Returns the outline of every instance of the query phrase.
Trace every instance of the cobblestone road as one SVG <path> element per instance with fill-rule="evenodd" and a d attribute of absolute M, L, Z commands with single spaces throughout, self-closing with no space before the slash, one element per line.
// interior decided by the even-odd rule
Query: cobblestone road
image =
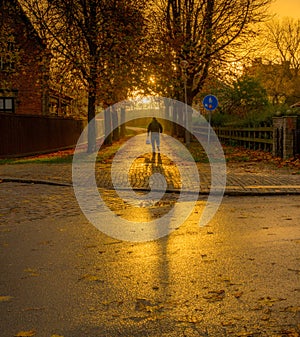
<path fill-rule="evenodd" d="M 178 191 L 181 187 L 181 178 L 176 163 L 180 158 L 174 154 L 166 142 L 162 141 L 161 154 L 154 155 L 150 152 L 150 148 L 144 145 L 144 135 L 138 135 L 134 140 L 131 146 L 134 150 L 132 155 L 130 148 L 127 151 L 128 155 L 123 162 L 119 161 L 114 167 L 114 172 L 116 181 L 119 187 L 128 187 L 127 179 L 129 179 L 130 187 L 136 189 L 149 189 L 149 178 L 156 173 L 164 174 L 167 184 L 168 191 Z M 260 166 L 255 163 L 245 163 L 233 164 L 231 163 L 227 165 L 227 173 L 226 194 L 286 194 L 293 194 L 300 193 L 300 174 L 294 174 L 288 173 L 269 167 Z M 17 165 L 0 165 L 0 179 L 7 181 L 15 181 L 49 183 L 68 185 L 72 185 L 72 164 L 19 164 Z M 100 188 L 113 189 L 113 185 L 111 175 L 111 163 L 103 164 L 97 162 L 95 171 L 97 184 Z M 200 182 L 200 193 L 208 193 L 210 188 L 211 178 L 210 164 L 197 163 Z M 124 163 L 127 160 L 133 160 L 129 169 L 124 171 Z M 194 177 L 190 175 L 189 186 L 192 190 L 195 186 Z M 136 153 L 141 153 L 137 157 Z"/>
<path fill-rule="evenodd" d="M 300 234 L 299 230 L 300 214 L 300 196 L 244 197 L 225 197 L 220 210 L 208 227 L 198 227 L 198 220 L 205 203 L 205 196 L 199 198 L 194 212 L 180 228 L 169 236 L 152 242 L 140 243 L 122 242 L 106 236 L 88 223 L 81 213 L 74 196 L 72 187 L 5 182 L 0 184 L 0 265 L 0 337 L 24 336 L 45 337 L 61 336 L 68 337 L 144 337 L 298 337 L 300 332 L 299 283 Z M 122 204 L 115 202 L 113 191 L 103 190 L 110 204 L 118 216 L 133 217 L 134 213 Z M 146 211 L 134 214 L 144 220 L 147 216 Z M 176 201 L 176 194 L 169 194 L 170 200 Z M 159 217 L 160 205 L 157 209 Z"/>
<path fill-rule="evenodd" d="M 198 227 L 199 218 L 206 204 L 206 198 L 210 188 L 211 174 L 209 165 L 200 163 L 197 167 L 200 179 L 200 195 L 193 212 L 183 225 L 167 237 L 152 242 L 140 243 L 122 242 L 104 235 L 89 223 L 82 214 L 72 189 L 72 164 L 21 164 L 0 166 L 0 259 L 1 264 L 0 285 L 0 337 L 13 337 L 28 332 L 30 336 L 41 337 L 63 336 L 68 337 L 136 337 L 141 336 L 162 337 L 246 337 L 297 337 L 300 333 L 299 285 L 300 199 L 300 187 L 300 175 L 253 163 L 227 164 L 226 195 L 219 211 L 207 227 Z M 130 206 L 117 196 L 111 179 L 112 163 L 97 163 L 94 174 L 102 197 L 116 216 L 135 221 L 150 221 L 168 212 L 177 201 L 182 182 L 177 164 L 179 156 L 171 152 L 166 142 L 162 141 L 162 153 L 154 156 L 144 144 L 145 136 L 141 135 L 135 139 L 124 160 L 118 161 L 113 169 L 116 184 L 122 188 L 133 188 L 140 191 L 149 190 L 152 176 L 156 174 L 164 175 L 168 192 L 158 204 Z M 193 190 L 196 181 L 186 165 L 189 189 Z M 242 199 L 234 195 L 245 195 Z"/>

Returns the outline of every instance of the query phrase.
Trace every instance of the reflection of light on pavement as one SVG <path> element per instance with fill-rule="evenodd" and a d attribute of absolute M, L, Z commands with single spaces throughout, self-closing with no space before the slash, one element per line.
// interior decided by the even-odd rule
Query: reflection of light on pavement
<path fill-rule="evenodd" d="M 147 218 L 147 222 L 124 219 L 109 206 L 98 191 L 95 175 L 95 163 L 97 155 L 91 154 L 87 162 L 75 151 L 73 158 L 73 184 L 76 197 L 83 212 L 94 226 L 108 235 L 123 240 L 138 242 L 157 239 L 169 234 L 183 224 L 193 211 L 200 191 L 200 182 L 198 168 L 191 154 L 185 146 L 176 139 L 165 134 L 162 138 L 167 146 L 162 145 L 160 153 L 155 160 L 145 163 L 148 166 L 140 167 L 142 157 L 146 154 L 145 134 L 132 137 L 125 142 L 114 156 L 111 167 L 111 179 L 115 192 L 120 200 L 126 204 L 134 207 L 131 211 L 131 218 Z M 197 122 L 203 124 L 205 131 L 209 130 L 211 135 L 209 145 L 205 135 L 193 134 L 193 128 L 187 130 L 196 137 L 206 153 L 210 164 L 211 184 L 206 207 L 203 211 L 199 225 L 204 226 L 212 219 L 222 200 L 226 182 L 226 164 L 223 151 L 216 135 L 204 118 L 199 113 Z M 172 121 L 173 114 L 166 115 L 164 106 L 171 106 L 175 109 L 192 112 L 192 108 L 180 102 L 164 98 L 156 98 L 150 102 L 157 106 L 156 117 Z M 167 189 L 171 191 L 175 188 L 179 189 L 175 203 L 165 207 L 163 198 Z M 126 115 L 126 122 L 143 117 L 149 117 L 151 111 L 142 109 Z M 145 187 L 150 193 L 140 194 L 136 193 L 135 182 L 139 183 L 144 180 Z M 80 145 L 85 138 L 88 128 L 86 128 L 78 141 Z M 139 106 L 144 104 L 144 100 L 142 99 L 137 102 Z M 148 221 L 148 216 L 152 211 L 152 220 Z M 145 172 L 144 167 L 148 170 L 148 176 L 144 176 Z M 101 210 L 101 217 L 97 209 Z M 186 127 L 183 120 L 182 126 Z M 165 161 L 169 161 L 168 166 Z"/>
<path fill-rule="evenodd" d="M 177 194 L 169 194 L 158 201 L 156 200 L 148 200 L 138 199 L 128 192 L 124 191 L 126 200 L 126 202 L 117 195 L 115 191 L 102 191 L 101 194 L 102 198 L 108 207 L 118 216 L 130 221 L 137 222 L 148 222 L 153 220 L 159 218 L 170 211 L 174 206 L 178 198 Z M 148 194 L 148 192 L 135 191 L 141 196 L 144 196 Z"/>

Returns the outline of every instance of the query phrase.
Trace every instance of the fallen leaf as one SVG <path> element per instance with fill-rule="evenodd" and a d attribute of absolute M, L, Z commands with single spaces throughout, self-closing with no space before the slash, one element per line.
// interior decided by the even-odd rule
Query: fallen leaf
<path fill-rule="evenodd" d="M 97 245 L 88 245 L 84 247 L 87 249 L 96 248 L 97 248 Z"/>
<path fill-rule="evenodd" d="M 237 300 L 239 298 L 243 295 L 243 291 L 239 291 L 241 292 L 237 292 L 233 294 L 235 298 L 236 296 Z"/>
<path fill-rule="evenodd" d="M 17 337 L 30 337 L 35 335 L 36 333 L 36 331 L 35 330 L 31 330 L 29 331 L 21 331 L 14 336 Z"/>
<path fill-rule="evenodd" d="M 37 270 L 32 268 L 28 268 L 24 269 L 24 272 L 28 273 L 29 275 L 35 277 L 39 276 L 39 274 Z"/>
<path fill-rule="evenodd" d="M 284 311 L 290 312 L 295 312 L 293 313 L 300 312 L 300 306 L 291 306 L 284 309 Z"/>
<path fill-rule="evenodd" d="M 7 228 L 6 229 L 2 229 L 0 232 L 4 233 L 8 233 L 12 231 L 11 230 Z"/>
<path fill-rule="evenodd" d="M 186 323 L 198 323 L 202 322 L 202 318 L 197 317 L 192 315 L 185 315 L 185 316 L 177 318 L 178 323 L 179 322 Z"/>
<path fill-rule="evenodd" d="M 263 317 L 262 315 L 260 319 L 263 321 L 267 321 L 270 320 L 270 316 L 268 315 L 263 315 Z"/>
<path fill-rule="evenodd" d="M 48 245 L 52 244 L 52 241 L 51 240 L 48 240 L 40 242 L 37 244 L 42 245 Z"/>
<path fill-rule="evenodd" d="M 252 332 L 240 332 L 235 335 L 238 337 L 253 337 L 254 335 L 254 333 Z"/>
<path fill-rule="evenodd" d="M 104 280 L 103 280 L 96 275 L 88 274 L 83 275 L 80 279 L 79 277 L 79 280 L 86 280 L 92 282 L 104 282 Z"/>
<path fill-rule="evenodd" d="M 225 321 L 227 322 L 222 322 L 221 325 L 226 327 L 227 326 L 231 326 L 235 324 L 235 322 L 233 321 Z"/>
<path fill-rule="evenodd" d="M 207 295 L 203 296 L 203 298 L 207 299 L 209 303 L 210 302 L 214 302 L 223 300 L 225 297 L 225 290 L 218 290 L 214 291 L 209 291 Z"/>
<path fill-rule="evenodd" d="M 34 311 L 45 310 L 45 307 L 31 307 L 33 308 L 30 307 L 28 308 L 22 309 L 22 311 Z"/>
<path fill-rule="evenodd" d="M 65 336 L 55 334 L 50 337 L 63 337 Z"/>
<path fill-rule="evenodd" d="M 163 305 L 148 305 L 150 306 L 146 306 L 145 309 L 147 312 L 152 313 L 159 311 L 163 311 Z"/>
<path fill-rule="evenodd" d="M 297 331 L 293 328 L 289 329 L 285 329 L 281 331 L 280 332 L 281 336 L 280 334 L 280 337 L 299 337 L 299 333 L 297 332 L 295 332 Z"/>
<path fill-rule="evenodd" d="M 258 299 L 258 303 L 259 302 L 264 305 L 270 306 L 274 306 L 272 305 L 276 302 L 283 301 L 287 300 L 284 298 L 272 298 L 268 296 L 266 297 L 262 297 Z"/>
<path fill-rule="evenodd" d="M 145 308 L 151 306 L 151 302 L 148 300 L 141 298 L 142 299 L 137 299 L 136 301 L 135 310 L 138 311 L 142 311 L 147 309 Z"/>
<path fill-rule="evenodd" d="M 0 302 L 8 302 L 14 297 L 9 296 L 0 296 Z"/>

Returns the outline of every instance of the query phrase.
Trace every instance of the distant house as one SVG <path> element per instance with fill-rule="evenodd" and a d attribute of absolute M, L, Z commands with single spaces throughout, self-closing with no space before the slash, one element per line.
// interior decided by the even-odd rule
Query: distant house
<path fill-rule="evenodd" d="M 290 61 L 285 61 L 281 63 L 274 63 L 270 62 L 266 63 L 263 62 L 262 58 L 256 58 L 252 63 L 244 68 L 244 74 L 249 76 L 253 76 L 259 78 L 261 82 L 266 89 L 268 93 L 270 101 L 274 104 L 286 103 L 290 106 L 300 100 L 300 76 L 298 68 L 293 68 Z"/>
<path fill-rule="evenodd" d="M 50 87 L 49 78 L 51 54 L 43 41 L 38 34 L 17 0 L 0 0 L 0 103 L 0 113 L 9 113 L 39 115 L 66 115 L 70 113 L 72 98 L 61 94 L 56 90 Z"/>

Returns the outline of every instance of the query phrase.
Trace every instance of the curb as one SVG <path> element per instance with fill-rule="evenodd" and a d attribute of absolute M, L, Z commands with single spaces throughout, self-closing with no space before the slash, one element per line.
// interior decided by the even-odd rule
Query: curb
<path fill-rule="evenodd" d="M 211 193 L 212 194 L 210 195 L 215 195 L 234 196 L 274 196 L 295 195 L 300 195 L 300 190 L 298 191 L 284 190 L 278 191 L 253 191 L 247 190 L 233 191 L 229 191 L 225 189 L 224 193 L 218 193 L 218 191 Z M 144 188 L 132 188 L 133 191 L 138 192 L 148 192 L 151 190 Z M 178 190 L 167 189 L 164 193 L 171 193 L 178 194 L 182 191 Z M 200 196 L 205 196 L 210 194 L 208 190 L 204 190 L 206 191 L 202 191 L 196 192 Z M 191 194 L 195 194 L 195 192 L 185 191 L 185 193 Z M 114 190 L 111 188 L 106 188 L 108 187 L 102 189 L 110 190 Z M 120 189 L 125 191 L 127 190 L 129 191 L 132 189 L 127 189 L 123 188 L 125 189 Z"/>
<path fill-rule="evenodd" d="M 0 182 L 5 182 L 3 183 L 10 182 L 18 183 L 33 184 L 41 184 L 46 185 L 59 186 L 72 187 L 73 185 L 69 183 L 60 182 L 45 180 L 28 179 L 24 178 L 4 178 L 0 177 Z"/>
<path fill-rule="evenodd" d="M 278 186 L 276 191 L 269 190 L 267 191 L 258 191 L 242 190 L 238 191 L 238 190 L 232 191 L 224 190 L 226 191 L 222 194 L 225 196 L 279 196 L 296 195 L 300 195 L 300 191 L 286 190 L 278 190 Z M 10 182 L 17 183 L 36 184 L 65 187 L 73 187 L 73 183 L 60 182 L 47 180 L 43 180 L 20 178 L 14 178 L 0 177 L 0 181 L 5 183 Z M 146 188 L 135 188 L 129 189 L 125 188 L 121 190 L 127 191 L 126 190 L 130 191 L 141 192 L 149 192 L 150 190 Z M 177 189 L 168 189 L 164 192 L 169 194 L 173 193 L 178 195 L 181 191 Z M 196 193 L 201 196 L 209 195 L 209 190 L 204 190 L 206 191 L 200 191 Z M 109 190 L 115 190 L 111 187 L 100 187 L 98 188 Z M 216 192 L 211 195 L 219 195 L 223 193 L 221 193 Z M 194 194 L 195 192 L 184 191 L 187 193 Z"/>

